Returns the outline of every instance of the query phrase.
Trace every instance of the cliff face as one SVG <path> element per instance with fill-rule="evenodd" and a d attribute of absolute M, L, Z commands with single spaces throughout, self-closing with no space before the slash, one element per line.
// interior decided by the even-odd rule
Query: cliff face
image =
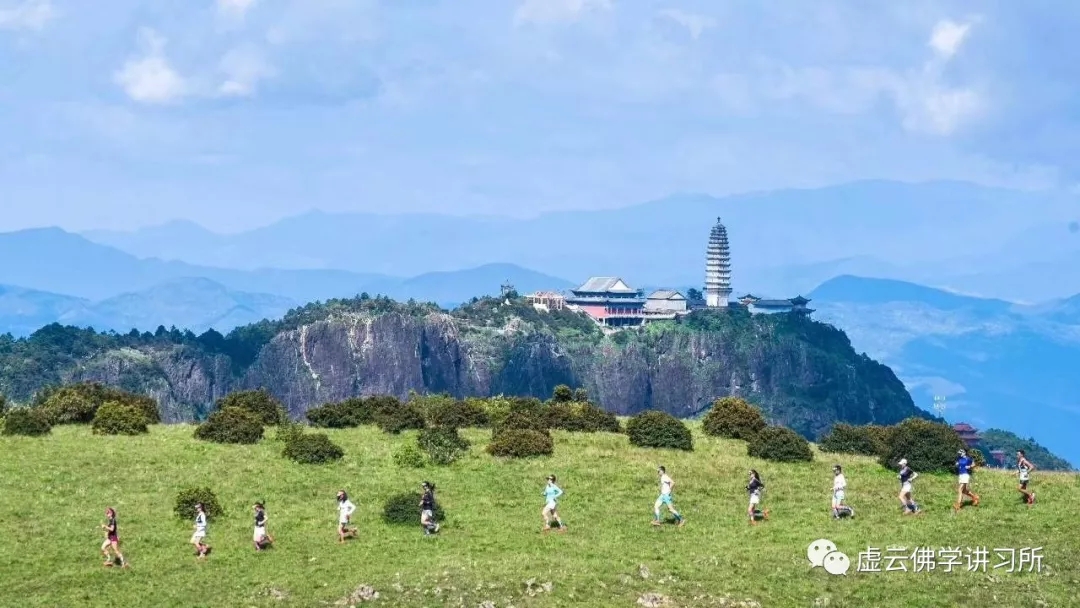
<path fill-rule="evenodd" d="M 685 323 L 652 326 L 611 336 L 573 334 L 514 316 L 492 322 L 439 312 L 367 314 L 346 312 L 327 316 L 272 334 L 251 363 L 239 369 L 229 357 L 185 344 L 161 344 L 103 349 L 60 374 L 61 380 L 95 380 L 154 395 L 160 402 L 167 422 L 204 417 L 213 401 L 232 390 L 265 387 L 287 404 L 290 414 L 299 419 L 309 407 L 362 394 L 391 394 L 403 397 L 410 392 L 447 392 L 456 396 L 525 395 L 546 398 L 557 384 L 586 387 L 593 400 L 615 413 L 630 414 L 647 409 L 661 409 L 685 418 L 701 413 L 716 397 L 739 394 L 762 406 L 770 418 L 815 437 L 836 421 L 891 423 L 918 413 L 905 389 L 889 369 L 855 353 L 842 332 L 810 320 L 735 316 L 724 313 L 696 313 Z"/>

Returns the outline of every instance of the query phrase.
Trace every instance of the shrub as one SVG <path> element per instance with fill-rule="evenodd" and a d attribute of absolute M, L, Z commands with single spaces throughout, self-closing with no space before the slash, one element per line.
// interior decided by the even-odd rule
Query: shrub
<path fill-rule="evenodd" d="M 621 426 L 615 414 L 606 411 L 590 403 L 584 402 L 557 402 L 549 405 L 546 412 L 547 426 L 573 432 L 621 432 Z"/>
<path fill-rule="evenodd" d="M 262 438 L 264 431 L 261 419 L 250 411 L 236 407 L 227 407 L 211 414 L 207 420 L 196 428 L 194 436 L 198 439 L 219 443 L 248 444 L 255 444 Z"/>
<path fill-rule="evenodd" d="M 300 437 L 304 434 L 304 426 L 299 423 L 291 421 L 287 421 L 277 426 L 274 439 L 279 442 L 286 444 Z"/>
<path fill-rule="evenodd" d="M 494 433 L 491 441 L 486 449 L 488 453 L 496 457 L 523 458 L 552 455 L 554 448 L 554 442 L 548 433 L 531 429 L 511 428 L 506 428 Z"/>
<path fill-rule="evenodd" d="M 375 420 L 381 430 L 391 434 L 398 434 L 406 430 L 423 429 L 427 425 L 422 412 L 414 403 L 401 403 L 395 399 L 396 406 L 388 404 L 379 407 L 375 414 Z"/>
<path fill-rule="evenodd" d="M 320 464 L 341 459 L 344 455 L 343 449 L 332 441 L 326 433 L 309 433 L 298 436 L 286 443 L 283 453 L 285 457 L 304 464 Z"/>
<path fill-rule="evenodd" d="M 180 518 L 186 520 L 193 520 L 196 514 L 196 505 L 202 503 L 209 518 L 223 517 L 225 513 L 213 491 L 205 486 L 197 488 L 187 488 L 180 491 L 177 496 L 174 509 L 174 513 Z"/>
<path fill-rule="evenodd" d="M 973 460 L 975 466 L 980 467 L 986 467 L 986 462 L 985 457 L 983 453 L 980 449 L 976 448 L 969 449 L 969 454 Z"/>
<path fill-rule="evenodd" d="M 469 442 L 460 436 L 456 428 L 452 427 L 434 427 L 421 430 L 417 439 L 417 444 L 428 456 L 433 464 L 440 465 L 449 465 L 459 459 L 470 447 Z"/>
<path fill-rule="evenodd" d="M 564 384 L 560 384 L 554 388 L 551 401 L 555 403 L 566 403 L 572 401 L 574 396 L 573 390 L 568 386 Z"/>
<path fill-rule="evenodd" d="M 92 427 L 94 434 L 120 435 L 134 435 L 143 434 L 148 432 L 146 416 L 145 412 L 137 406 L 111 401 L 102 405 L 97 411 L 93 420 Z"/>
<path fill-rule="evenodd" d="M 405 492 L 391 497 L 384 503 L 383 518 L 384 522 L 395 525 L 420 525 L 420 511 L 421 494 L 417 492 Z M 437 521 L 445 520 L 445 513 L 440 503 L 436 500 L 434 515 Z"/>
<path fill-rule="evenodd" d="M 51 430 L 51 425 L 47 416 L 36 408 L 11 408 L 3 419 L 3 435 L 38 436 L 48 434 Z"/>
<path fill-rule="evenodd" d="M 584 388 L 580 387 L 575 389 L 574 388 L 572 400 L 576 402 L 589 402 L 587 390 Z"/>
<path fill-rule="evenodd" d="M 486 413 L 491 426 L 496 427 L 502 424 L 502 423 L 512 410 L 513 405 L 510 399 L 500 395 L 481 400 L 477 399 L 470 399 L 480 402 Z"/>
<path fill-rule="evenodd" d="M 326 428 L 350 428 L 373 423 L 375 414 L 372 399 L 356 398 L 350 398 L 337 403 L 329 403 L 310 409 L 306 412 L 306 417 L 314 426 Z"/>
<path fill-rule="evenodd" d="M 101 404 L 94 401 L 81 390 L 74 386 L 65 386 L 50 392 L 46 399 L 40 405 L 41 410 L 52 425 L 71 424 L 86 424 L 92 422 L 97 408 Z"/>
<path fill-rule="evenodd" d="M 640 413 L 629 420 L 626 426 L 626 430 L 631 444 L 639 447 L 668 448 L 692 451 L 693 445 L 691 433 L 688 427 L 681 421 L 668 413 L 650 410 Z"/>
<path fill-rule="evenodd" d="M 725 397 L 715 401 L 712 407 L 703 418 L 702 423 L 703 430 L 707 435 L 748 441 L 768 425 L 759 408 L 738 397 Z"/>
<path fill-rule="evenodd" d="M 868 426 L 855 426 L 843 423 L 836 423 L 827 435 L 823 437 L 819 444 L 820 449 L 825 452 L 836 453 L 856 454 L 873 456 L 882 454 L 881 446 Z"/>
<path fill-rule="evenodd" d="M 411 442 L 407 442 L 399 448 L 393 454 L 393 459 L 396 466 L 403 468 L 422 468 L 426 463 L 426 458 L 424 453 L 416 443 Z"/>
<path fill-rule="evenodd" d="M 900 458 L 907 458 L 910 467 L 919 472 L 949 471 L 953 469 L 958 450 L 966 447 L 957 433 L 948 425 L 918 418 L 909 418 L 894 426 L 888 435 L 888 443 L 879 461 L 884 466 L 894 469 Z"/>
<path fill-rule="evenodd" d="M 228 394 L 217 401 L 217 410 L 223 410 L 229 408 L 236 408 L 248 411 L 256 416 L 263 425 L 276 425 L 289 419 L 284 406 L 265 389 L 239 391 Z"/>
<path fill-rule="evenodd" d="M 747 452 L 748 456 L 774 461 L 785 462 L 812 461 L 813 457 L 809 442 L 802 436 L 788 428 L 777 426 L 769 426 L 757 433 L 748 443 Z"/>
<path fill-rule="evenodd" d="M 425 412 L 428 425 L 455 428 L 479 428 L 488 426 L 489 422 L 488 415 L 484 408 L 475 400 L 440 399 L 434 403 L 430 403 Z"/>
<path fill-rule="evenodd" d="M 2 394 L 0 394 L 0 418 L 3 418 L 5 413 L 7 409 L 7 398 Z"/>

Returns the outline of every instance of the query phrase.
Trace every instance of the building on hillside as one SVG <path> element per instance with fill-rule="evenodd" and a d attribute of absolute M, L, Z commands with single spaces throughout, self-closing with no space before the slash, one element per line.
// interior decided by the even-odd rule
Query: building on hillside
<path fill-rule="evenodd" d="M 592 277 L 582 285 L 571 291 L 571 295 L 564 300 L 568 308 L 583 312 L 602 325 L 609 327 L 620 327 L 641 325 L 644 319 L 644 307 L 646 301 L 641 292 L 628 286 L 620 277 Z"/>
<path fill-rule="evenodd" d="M 1005 468 L 1006 454 L 1004 450 L 999 449 L 995 449 L 990 451 L 990 455 L 993 462 L 999 467 Z"/>
<path fill-rule="evenodd" d="M 527 295 L 526 298 L 536 309 L 546 312 L 564 309 L 566 305 L 566 297 L 559 293 L 548 291 L 540 291 Z"/>
<path fill-rule="evenodd" d="M 711 230 L 707 248 L 706 258 L 705 296 L 707 308 L 726 308 L 729 304 L 729 300 L 732 292 L 731 283 L 731 270 L 730 247 L 726 228 L 718 217 L 716 223 Z"/>
<path fill-rule="evenodd" d="M 969 424 L 962 422 L 960 422 L 953 425 L 953 428 L 968 448 L 973 448 L 977 446 L 981 438 L 977 430 Z"/>
<path fill-rule="evenodd" d="M 789 299 L 763 299 L 751 294 L 747 294 L 739 298 L 739 302 L 744 306 L 753 314 L 766 314 L 787 313 L 792 312 L 809 315 L 813 310 L 806 307 L 810 300 L 800 296 Z"/>
<path fill-rule="evenodd" d="M 661 289 L 653 292 L 647 298 L 644 307 L 646 311 L 658 311 L 679 313 L 688 311 L 688 299 L 676 290 Z"/>

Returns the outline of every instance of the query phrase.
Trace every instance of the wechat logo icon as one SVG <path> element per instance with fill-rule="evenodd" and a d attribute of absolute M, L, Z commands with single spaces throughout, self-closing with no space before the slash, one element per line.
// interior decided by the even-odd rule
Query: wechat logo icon
<path fill-rule="evenodd" d="M 811 542 L 807 549 L 807 557 L 813 567 L 821 567 L 831 575 L 845 575 L 850 567 L 850 560 L 847 555 L 839 551 L 834 543 L 826 538 Z"/>

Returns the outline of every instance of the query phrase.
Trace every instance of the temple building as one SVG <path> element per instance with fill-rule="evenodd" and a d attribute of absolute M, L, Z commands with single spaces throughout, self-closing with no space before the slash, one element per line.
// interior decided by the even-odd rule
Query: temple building
<path fill-rule="evenodd" d="M 707 248 L 706 257 L 705 296 L 707 308 L 727 307 L 732 292 L 731 285 L 731 272 L 730 247 L 726 228 L 718 217 L 717 222 L 711 230 Z"/>
<path fill-rule="evenodd" d="M 561 310 L 565 308 L 566 304 L 566 298 L 560 293 L 548 291 L 539 291 L 532 294 L 526 295 L 526 299 L 538 310 L 545 312 L 549 312 L 553 310 Z"/>
<path fill-rule="evenodd" d="M 739 302 L 744 306 L 753 314 L 767 314 L 786 313 L 793 312 L 803 314 L 811 314 L 813 310 L 806 307 L 810 300 L 800 296 L 789 299 L 763 299 L 751 294 L 747 294 L 739 298 Z"/>
<path fill-rule="evenodd" d="M 964 422 L 960 422 L 953 425 L 953 428 L 957 433 L 968 448 L 975 448 L 979 443 L 981 438 L 976 428 Z"/>
<path fill-rule="evenodd" d="M 644 310 L 646 300 L 641 292 L 628 286 L 620 277 L 592 277 L 578 288 L 571 290 L 571 295 L 565 299 L 567 307 L 583 312 L 602 325 L 610 327 L 620 327 L 641 325 L 645 317 Z"/>

